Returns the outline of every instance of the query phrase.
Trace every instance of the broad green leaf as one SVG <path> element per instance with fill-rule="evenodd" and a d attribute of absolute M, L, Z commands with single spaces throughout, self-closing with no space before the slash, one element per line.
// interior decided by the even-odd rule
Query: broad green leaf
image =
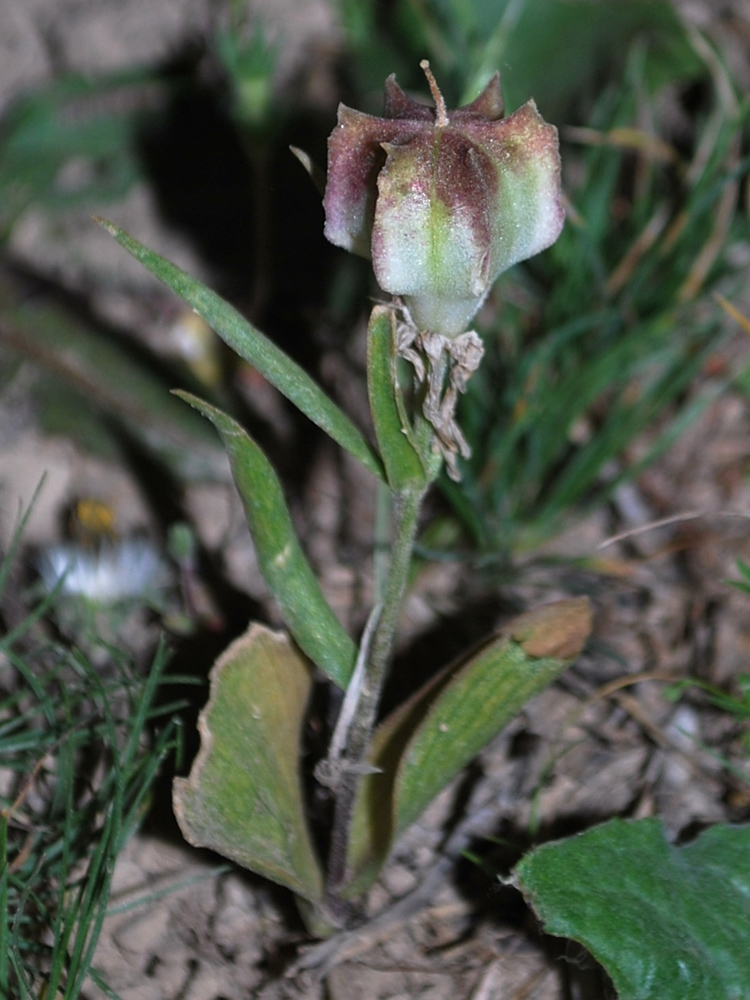
<path fill-rule="evenodd" d="M 263 452 L 238 423 L 218 409 L 188 393 L 178 390 L 177 394 L 211 421 L 220 435 L 229 455 L 232 472 L 252 534 L 260 569 L 268 586 L 279 605 L 285 622 L 294 639 L 307 656 L 340 687 L 346 687 L 356 660 L 356 646 L 336 618 L 298 541 L 277 475 Z"/>
<path fill-rule="evenodd" d="M 211 696 L 198 721 L 202 745 L 188 778 L 177 778 L 174 783 L 174 808 L 183 835 L 193 846 L 210 848 L 249 869 L 287 887 L 313 902 L 322 898 L 322 877 L 306 825 L 299 766 L 301 730 L 312 683 L 312 668 L 284 633 L 274 632 L 256 623 L 240 638 L 230 645 L 211 670 Z"/>
<path fill-rule="evenodd" d="M 396 369 L 395 334 L 395 317 L 393 309 L 382 306 L 375 306 L 371 314 L 368 330 L 368 358 L 367 367 L 370 404 L 378 445 L 386 470 L 389 485 L 395 493 L 411 486 L 423 486 L 426 482 L 425 469 L 411 439 L 412 431 L 405 416 Z"/>
<path fill-rule="evenodd" d="M 750 826 L 713 826 L 683 848 L 668 843 L 660 820 L 622 821 L 617 818 L 569 839 L 547 844 L 528 854 L 513 871 L 512 882 L 519 888 L 551 934 L 572 938 L 582 943 L 607 970 L 622 1000 L 747 1000 L 750 988 Z"/>
<path fill-rule="evenodd" d="M 374 475 L 382 479 L 384 474 L 381 462 L 352 422 L 325 394 L 306 372 L 243 317 L 237 310 L 215 293 L 172 263 L 145 247 L 111 222 L 97 217 L 97 221 L 137 260 L 192 307 L 233 350 L 247 361 L 311 420 L 364 465 Z"/>
<path fill-rule="evenodd" d="M 518 617 L 466 661 L 448 667 L 383 722 L 374 735 L 369 762 L 382 771 L 363 778 L 355 805 L 348 859 L 350 878 L 345 895 L 355 897 L 371 885 L 395 840 L 475 755 L 511 720 L 532 696 L 547 687 L 578 655 L 591 629 L 591 615 L 588 601 L 584 598 L 557 602 Z"/>

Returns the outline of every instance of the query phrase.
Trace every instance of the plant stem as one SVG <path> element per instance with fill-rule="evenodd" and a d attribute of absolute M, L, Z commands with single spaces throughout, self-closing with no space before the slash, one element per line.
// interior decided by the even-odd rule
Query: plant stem
<path fill-rule="evenodd" d="M 383 684 L 387 673 L 407 582 L 419 513 L 425 490 L 414 488 L 394 495 L 393 502 L 394 526 L 390 560 L 379 619 L 373 636 L 359 698 L 348 733 L 344 758 L 345 765 L 337 787 L 328 876 L 329 891 L 335 893 L 346 877 L 346 860 L 350 826 L 359 782 L 366 769 L 366 760 Z"/>

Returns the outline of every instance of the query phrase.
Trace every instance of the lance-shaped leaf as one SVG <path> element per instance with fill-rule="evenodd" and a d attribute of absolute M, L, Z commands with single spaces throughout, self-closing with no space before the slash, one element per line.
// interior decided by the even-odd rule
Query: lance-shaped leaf
<path fill-rule="evenodd" d="M 306 825 L 299 769 L 301 728 L 312 683 L 312 668 L 284 633 L 275 632 L 254 623 L 246 634 L 230 645 L 211 670 L 211 696 L 198 721 L 202 745 L 189 777 L 174 780 L 174 808 L 182 833 L 193 846 L 210 848 L 249 869 L 287 887 L 312 902 L 322 897 L 322 877 Z"/>
<path fill-rule="evenodd" d="M 591 630 L 591 613 L 587 598 L 560 601 L 518 617 L 466 661 L 448 667 L 383 722 L 374 735 L 369 762 L 381 771 L 363 778 L 358 792 L 350 838 L 348 861 L 349 880 L 344 893 L 352 899 L 364 892 L 378 875 L 394 841 L 476 754 L 513 718 L 531 697 L 548 686 L 579 653 Z"/>
<path fill-rule="evenodd" d="M 384 463 L 389 484 L 393 492 L 399 492 L 405 488 L 425 485 L 427 476 L 413 440 L 413 432 L 406 415 L 396 370 L 395 317 L 393 309 L 376 305 L 371 314 L 368 330 L 368 359 L 367 364 L 370 405 L 379 449 Z"/>
<path fill-rule="evenodd" d="M 193 308 L 228 345 L 255 368 L 303 413 L 379 478 L 384 478 L 382 464 L 356 427 L 305 371 L 251 324 L 233 307 L 214 292 L 169 261 L 145 247 L 110 221 L 97 217 L 98 222 L 138 261 Z"/>
<path fill-rule="evenodd" d="M 312 661 L 342 688 L 346 687 L 356 660 L 356 645 L 336 618 L 298 541 L 277 475 L 264 453 L 240 425 L 225 413 L 188 393 L 178 390 L 177 395 L 194 407 L 212 422 L 219 433 L 228 453 L 234 480 L 241 498 L 253 539 L 260 569 L 267 584 L 279 605 L 284 620 L 295 641 Z"/>
<path fill-rule="evenodd" d="M 514 870 L 512 880 L 536 912 L 550 934 L 572 938 L 584 944 L 606 968 L 621 1000 L 743 1000 L 750 989 L 750 826 L 714 826 L 681 848 L 668 843 L 659 819 L 637 821 L 613 820 L 569 839 L 544 845 L 527 855 Z"/>

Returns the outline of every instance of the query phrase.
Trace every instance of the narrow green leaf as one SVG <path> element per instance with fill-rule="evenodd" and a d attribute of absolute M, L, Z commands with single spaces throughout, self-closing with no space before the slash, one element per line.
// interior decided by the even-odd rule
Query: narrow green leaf
<path fill-rule="evenodd" d="M 97 221 L 137 260 L 192 307 L 233 350 L 247 361 L 311 420 L 364 465 L 375 477 L 384 478 L 382 464 L 357 428 L 302 369 L 222 298 L 163 257 L 149 250 L 110 221 L 97 217 Z"/>
<path fill-rule="evenodd" d="M 307 829 L 299 770 L 301 729 L 312 684 L 312 669 L 286 635 L 255 624 L 228 648 L 211 669 L 211 696 L 198 721 L 202 745 L 189 777 L 174 780 L 174 808 L 182 833 L 193 846 L 210 848 L 241 865 L 290 889 L 313 902 L 322 898 L 322 877 Z"/>
<path fill-rule="evenodd" d="M 399 406 L 400 388 L 397 381 L 395 339 L 395 317 L 393 309 L 385 306 L 375 306 L 371 314 L 368 330 L 368 358 L 367 367 L 370 404 L 378 445 L 385 467 L 390 487 L 395 493 L 414 485 L 423 486 L 426 482 L 425 472 L 419 456 L 411 440 L 411 429 L 402 416 L 404 406 Z"/>
<path fill-rule="evenodd" d="M 177 391 L 177 395 L 199 411 L 214 424 L 228 452 L 233 475 L 251 531 L 261 571 L 268 586 L 279 605 L 285 622 L 293 637 L 305 654 L 339 686 L 345 688 L 353 670 L 356 657 L 356 646 L 336 618 L 322 591 L 296 536 L 278 477 L 263 452 L 238 423 L 218 409 L 188 393 Z"/>
<path fill-rule="evenodd" d="M 517 618 L 467 660 L 445 669 L 383 722 L 374 735 L 369 761 L 382 771 L 363 778 L 356 803 L 349 848 L 350 879 L 345 894 L 354 899 L 374 881 L 395 840 L 476 754 L 511 720 L 531 697 L 548 686 L 577 656 L 590 632 L 591 614 L 587 598 L 556 602 Z"/>
<path fill-rule="evenodd" d="M 681 849 L 667 842 L 660 819 L 625 821 L 615 819 L 569 839 L 547 844 L 528 854 L 514 870 L 512 880 L 539 916 L 550 934 L 572 938 L 584 944 L 607 970 L 621 1000 L 745 1000 L 750 982 L 750 826 L 714 826 Z"/>

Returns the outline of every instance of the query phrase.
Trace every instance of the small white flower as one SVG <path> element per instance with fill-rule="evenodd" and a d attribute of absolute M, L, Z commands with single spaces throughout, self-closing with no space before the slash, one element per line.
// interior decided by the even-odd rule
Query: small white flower
<path fill-rule="evenodd" d="M 48 547 L 38 559 L 38 569 L 46 588 L 51 591 L 62 582 L 61 593 L 68 596 L 77 596 L 99 605 L 110 605 L 125 600 L 144 598 L 165 583 L 166 566 L 154 547 L 146 539 L 135 538 L 102 545 L 93 551 L 76 544 L 61 544 Z"/>

